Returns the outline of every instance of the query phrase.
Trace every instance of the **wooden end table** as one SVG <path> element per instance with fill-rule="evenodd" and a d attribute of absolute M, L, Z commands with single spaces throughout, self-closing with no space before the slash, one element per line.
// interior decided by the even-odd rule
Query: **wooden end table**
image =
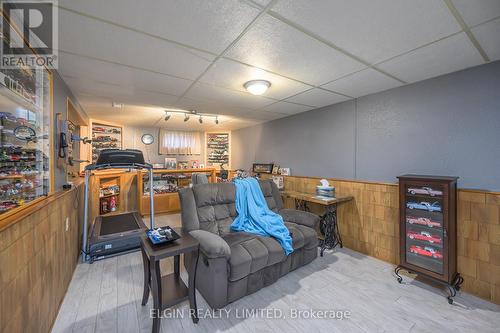
<path fill-rule="evenodd" d="M 294 199 L 295 203 L 295 207 L 297 210 L 310 211 L 308 203 L 313 203 L 318 204 L 324 207 L 325 213 L 320 218 L 320 227 L 324 233 L 324 239 L 320 240 L 320 256 L 323 256 L 325 249 L 331 249 L 339 245 L 342 249 L 343 245 L 338 225 L 337 216 L 337 205 L 341 203 L 348 202 L 354 198 L 351 196 L 339 196 L 329 199 L 320 199 L 314 194 L 291 191 L 282 191 L 281 194 L 286 197 Z"/>
<path fill-rule="evenodd" d="M 196 299 L 195 287 L 196 273 L 199 251 L 199 242 L 187 233 L 182 233 L 181 228 L 172 228 L 182 237 L 171 243 L 163 245 L 152 245 L 145 234 L 141 236 L 141 249 L 143 261 L 144 273 L 144 287 L 142 303 L 143 306 L 147 304 L 150 290 L 151 290 L 153 299 L 153 308 L 156 314 L 153 318 L 153 323 L 152 332 L 157 333 L 160 329 L 161 312 L 166 309 L 189 298 L 190 308 L 190 315 L 194 323 L 198 323 Z M 193 255 L 188 272 L 189 280 L 187 287 L 180 277 L 180 254 L 192 253 Z M 161 276 L 160 267 L 160 260 L 170 257 L 174 257 L 174 273 L 165 276 Z"/>

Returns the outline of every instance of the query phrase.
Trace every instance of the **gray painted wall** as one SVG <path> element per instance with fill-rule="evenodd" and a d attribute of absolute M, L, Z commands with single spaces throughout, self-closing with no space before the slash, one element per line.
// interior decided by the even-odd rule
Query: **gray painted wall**
<path fill-rule="evenodd" d="M 408 173 L 460 176 L 459 186 L 463 188 L 474 188 L 500 190 L 500 61 L 492 63 L 364 97 L 236 131 L 232 135 L 234 145 L 232 151 L 233 167 L 249 169 L 253 162 L 275 162 L 290 169 L 294 175 L 329 177 L 389 182 L 395 182 L 398 175 Z"/>

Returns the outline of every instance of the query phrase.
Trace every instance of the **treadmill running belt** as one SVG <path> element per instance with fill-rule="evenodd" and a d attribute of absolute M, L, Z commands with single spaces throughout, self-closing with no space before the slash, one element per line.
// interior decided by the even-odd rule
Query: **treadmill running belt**
<path fill-rule="evenodd" d="M 126 213 L 124 214 L 108 216 L 102 216 L 100 232 L 100 236 L 124 232 L 132 230 L 139 229 L 140 227 L 136 220 L 134 213 Z"/>

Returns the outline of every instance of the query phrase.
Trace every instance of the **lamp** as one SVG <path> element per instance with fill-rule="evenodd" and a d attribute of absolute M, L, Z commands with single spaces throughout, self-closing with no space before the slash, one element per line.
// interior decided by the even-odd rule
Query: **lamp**
<path fill-rule="evenodd" d="M 165 116 L 164 120 L 167 121 L 170 119 L 171 115 L 168 111 L 165 111 Z"/>
<path fill-rule="evenodd" d="M 218 117 L 217 115 L 215 118 L 215 124 L 218 125 L 219 124 Z"/>
<path fill-rule="evenodd" d="M 202 116 L 200 114 L 199 119 L 199 123 L 202 124 L 203 122 Z"/>
<path fill-rule="evenodd" d="M 252 80 L 247 82 L 243 85 L 245 89 L 249 92 L 254 95 L 262 95 L 271 85 L 272 84 L 268 81 L 264 80 Z"/>

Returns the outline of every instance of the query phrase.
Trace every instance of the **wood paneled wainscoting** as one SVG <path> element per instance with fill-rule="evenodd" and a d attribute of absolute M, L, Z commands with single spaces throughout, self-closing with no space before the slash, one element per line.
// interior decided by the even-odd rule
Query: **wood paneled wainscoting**
<path fill-rule="evenodd" d="M 458 194 L 457 244 L 458 258 L 458 270 L 464 277 L 463 291 L 473 294 L 487 300 L 500 304 L 500 193 L 474 190 L 459 189 Z M 399 218 L 398 185 L 394 183 L 378 183 L 349 180 L 327 179 L 335 186 L 337 195 L 352 195 L 355 199 L 338 207 L 339 226 L 344 246 L 393 264 L 399 264 Z M 312 177 L 284 176 L 284 185 L 286 190 L 310 193 L 314 193 L 320 178 Z M 310 204 L 311 211 L 321 214 L 323 209 L 318 205 Z M 294 208 L 294 201 L 287 199 L 284 205 L 288 208 Z M 266 179 L 270 175 L 263 175 Z"/>
<path fill-rule="evenodd" d="M 81 228 L 83 186 L 80 185 L 73 189 L 53 194 L 35 205 L 24 210 L 15 216 L 10 221 L 0 220 L 0 332 L 49 332 L 58 312 L 59 307 L 64 297 L 78 260 Z"/>

